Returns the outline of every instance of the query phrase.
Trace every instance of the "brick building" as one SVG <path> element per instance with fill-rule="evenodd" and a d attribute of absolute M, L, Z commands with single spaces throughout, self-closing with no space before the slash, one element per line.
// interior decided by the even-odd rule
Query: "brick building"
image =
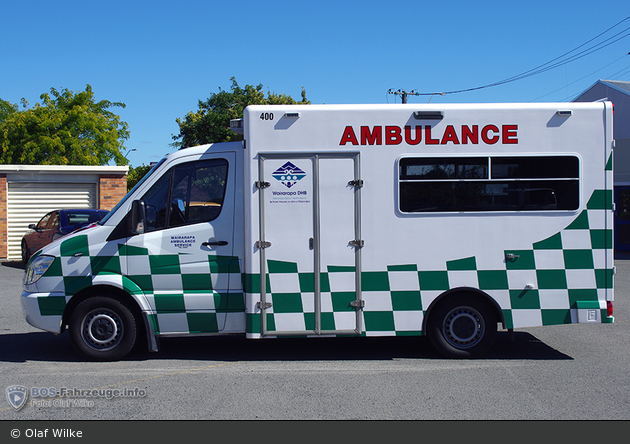
<path fill-rule="evenodd" d="M 28 230 L 28 224 L 36 223 L 49 211 L 62 208 L 97 208 L 111 210 L 127 192 L 127 166 L 73 166 L 51 165 L 0 165 L 0 260 L 19 260 L 21 238 Z"/>

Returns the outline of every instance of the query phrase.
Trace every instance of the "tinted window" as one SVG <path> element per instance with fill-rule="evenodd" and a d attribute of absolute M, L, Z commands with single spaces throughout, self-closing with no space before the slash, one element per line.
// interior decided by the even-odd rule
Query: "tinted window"
<path fill-rule="evenodd" d="M 579 163 L 576 157 L 564 156 L 536 157 L 446 158 L 423 158 L 401 159 L 400 164 L 399 190 L 400 210 L 407 213 L 420 212 L 510 211 L 576 210 L 579 206 Z"/>
<path fill-rule="evenodd" d="M 431 179 L 435 180 L 444 179 L 488 179 L 488 158 L 415 158 L 413 159 L 402 159 L 400 163 L 401 169 L 401 179 Z"/>
<path fill-rule="evenodd" d="M 579 174 L 579 166 L 578 159 L 574 157 L 549 156 L 551 157 L 494 157 L 491 159 L 492 165 L 492 179 L 503 178 L 573 178 L 577 179 Z"/>

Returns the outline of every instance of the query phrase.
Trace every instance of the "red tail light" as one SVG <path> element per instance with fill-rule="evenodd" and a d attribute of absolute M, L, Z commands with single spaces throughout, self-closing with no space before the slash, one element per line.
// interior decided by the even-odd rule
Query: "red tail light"
<path fill-rule="evenodd" d="M 612 301 L 607 301 L 607 315 L 608 317 L 612 317 L 613 315 L 613 306 Z"/>

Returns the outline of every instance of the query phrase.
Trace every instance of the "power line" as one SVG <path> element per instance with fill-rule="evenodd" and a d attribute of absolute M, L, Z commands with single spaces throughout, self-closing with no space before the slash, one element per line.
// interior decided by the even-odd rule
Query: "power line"
<path fill-rule="evenodd" d="M 416 96 L 420 94 L 414 91 L 416 90 L 413 90 L 409 92 L 400 89 L 396 91 L 389 89 L 387 94 L 400 95 L 402 99 L 402 103 L 404 104 L 408 102 L 407 99 L 409 95 L 413 95 Z"/>
<path fill-rule="evenodd" d="M 572 53 L 585 46 L 607 33 L 624 22 L 630 19 L 630 15 L 614 25 L 586 42 L 571 50 L 543 64 L 522 73 L 500 81 L 481 86 L 470 88 L 439 93 L 440 95 L 468 92 L 479 90 L 501 85 L 534 76 L 577 60 L 600 50 L 629 36 L 630 36 L 630 26 L 603 41 L 583 50 L 567 58 L 567 56 Z M 433 95 L 437 93 L 416 93 L 413 95 Z"/>
<path fill-rule="evenodd" d="M 619 71 L 618 71 L 610 76 L 608 77 L 611 79 L 616 79 L 626 74 L 626 71 L 630 71 L 630 66 L 629 66 L 625 68 Z M 629 54 L 630 56 L 630 53 Z"/>
<path fill-rule="evenodd" d="M 537 97 L 529 102 L 534 102 L 544 97 L 548 96 L 565 88 L 586 78 L 591 76 L 596 73 L 617 62 L 627 56 L 624 55 L 610 63 L 589 74 L 578 79 L 544 95 Z M 621 71 L 620 71 L 607 78 L 611 78 L 616 75 Z M 624 69 L 622 71 L 625 71 L 625 67 Z"/>
<path fill-rule="evenodd" d="M 415 95 L 413 96 L 424 95 L 429 95 L 427 94 L 422 94 L 418 93 L 414 90 L 408 92 L 400 89 L 395 91 L 391 89 L 389 89 L 387 94 L 401 95 L 402 97 L 402 103 L 404 104 L 409 103 L 407 99 L 409 95 Z M 436 92 L 431 94 L 431 97 L 428 102 L 429 103 L 434 95 L 443 95 L 445 94 L 440 92 Z"/>

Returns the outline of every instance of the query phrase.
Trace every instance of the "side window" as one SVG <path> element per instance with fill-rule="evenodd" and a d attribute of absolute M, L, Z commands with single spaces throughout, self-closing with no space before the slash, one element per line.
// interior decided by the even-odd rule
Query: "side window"
<path fill-rule="evenodd" d="M 55 212 L 51 217 L 49 222 L 47 226 L 47 229 L 55 229 L 59 227 L 59 222 L 60 216 L 59 212 Z"/>
<path fill-rule="evenodd" d="M 579 208 L 579 159 L 573 156 L 500 157 L 484 157 L 404 158 L 399 161 L 399 207 L 402 212 L 409 213 L 432 212 L 513 211 L 549 211 L 560 210 L 571 211 Z"/>
<path fill-rule="evenodd" d="M 202 161 L 181 165 L 173 168 L 158 181 L 147 193 L 143 198 L 147 213 L 147 231 L 195 223 L 212 221 L 218 217 L 222 209 L 228 169 L 228 162 L 222 158 L 214 160 Z"/>
<path fill-rule="evenodd" d="M 53 213 L 48 213 L 50 214 L 45 215 L 38 223 L 36 227 L 37 230 L 41 230 L 46 229 L 48 223 Z"/>
<path fill-rule="evenodd" d="M 150 231 L 166 227 L 165 226 L 168 194 L 171 174 L 167 173 L 158 180 L 145 195 L 142 200 L 144 201 L 146 210 L 146 230 Z"/>

